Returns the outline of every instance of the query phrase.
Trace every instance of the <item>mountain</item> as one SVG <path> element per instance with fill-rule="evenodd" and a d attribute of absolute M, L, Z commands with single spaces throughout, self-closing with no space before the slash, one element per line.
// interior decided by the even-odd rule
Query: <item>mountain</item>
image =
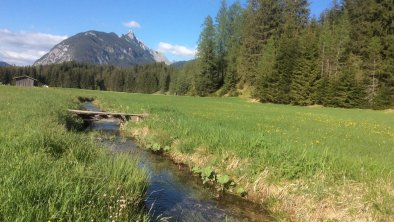
<path fill-rule="evenodd" d="M 137 39 L 133 32 L 130 31 L 126 34 L 120 37 L 114 33 L 108 33 L 96 31 L 88 31 L 86 32 L 79 33 L 61 42 L 55 46 L 46 54 L 35 62 L 34 65 L 43 65 L 73 61 L 95 64 L 109 64 L 117 66 L 124 67 L 141 64 L 147 64 L 157 62 L 164 62 L 167 64 L 171 64 L 165 56 L 158 52 L 148 48 L 144 43 Z"/>
<path fill-rule="evenodd" d="M 11 66 L 11 65 L 5 62 L 1 61 L 0 62 L 0 67 L 4 67 Z"/>
<path fill-rule="evenodd" d="M 181 61 L 173 62 L 171 65 L 171 67 L 173 67 L 177 69 L 181 69 L 185 67 L 187 65 L 196 61 L 197 60 L 193 59 L 191 60 L 185 61 Z"/>

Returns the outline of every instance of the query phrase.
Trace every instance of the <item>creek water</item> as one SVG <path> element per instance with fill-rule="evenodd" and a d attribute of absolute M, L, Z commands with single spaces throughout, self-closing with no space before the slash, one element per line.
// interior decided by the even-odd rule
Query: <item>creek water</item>
<path fill-rule="evenodd" d="M 100 141 L 114 153 L 127 153 L 133 156 L 137 156 L 140 161 L 140 166 L 148 172 L 149 176 L 149 181 L 145 203 L 150 215 L 152 221 L 269 221 L 267 214 L 261 206 L 231 194 L 225 194 L 218 198 L 215 192 L 211 187 L 203 185 L 201 181 L 198 177 L 192 175 L 189 171 L 182 169 L 171 161 L 161 156 L 140 148 L 131 140 L 119 136 L 119 121 L 115 119 L 106 119 L 98 121 L 92 121 L 90 125 L 90 130 L 97 130 L 116 135 L 114 139 L 108 140 L 103 139 Z M 99 111 L 99 109 L 89 102 L 84 102 L 84 108 L 91 111 Z"/>

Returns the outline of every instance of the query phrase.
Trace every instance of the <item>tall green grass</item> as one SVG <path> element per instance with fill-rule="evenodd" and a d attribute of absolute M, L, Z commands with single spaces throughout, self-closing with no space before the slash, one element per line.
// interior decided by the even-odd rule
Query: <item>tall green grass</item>
<path fill-rule="evenodd" d="M 394 198 L 391 193 L 394 176 L 394 116 L 393 112 L 351 109 L 321 108 L 251 103 L 239 98 L 204 98 L 135 94 L 64 89 L 19 89 L 8 87 L 0 87 L 0 120 L 7 124 L 1 125 L 0 142 L 2 147 L 0 173 L 4 179 L 1 183 L 13 185 L 0 186 L 1 203 L 0 218 L 15 219 L 3 215 L 21 215 L 22 210 L 9 204 L 13 198 L 21 198 L 17 203 L 25 210 L 37 204 L 35 195 L 27 200 L 25 196 L 8 190 L 11 186 L 20 189 L 19 193 L 34 193 L 34 187 L 38 187 L 41 182 L 75 188 L 68 191 L 69 195 L 60 195 L 63 199 L 57 203 L 54 199 L 43 203 L 57 207 L 47 207 L 39 217 L 29 211 L 23 219 L 46 218 L 76 218 L 87 219 L 77 213 L 84 209 L 101 218 L 108 218 L 111 212 L 100 213 L 85 205 L 86 201 L 72 199 L 79 190 L 75 184 L 93 185 L 93 181 L 100 181 L 108 176 L 106 169 L 120 170 L 118 175 L 134 175 L 122 181 L 131 181 L 126 189 L 135 190 L 129 193 L 139 201 L 144 185 L 136 186 L 131 184 L 143 184 L 144 176 L 135 171 L 135 162 L 112 161 L 103 150 L 90 153 L 84 148 L 90 145 L 80 145 L 78 141 L 87 140 L 85 135 L 65 131 L 62 123 L 68 121 L 63 112 L 73 104 L 69 99 L 79 96 L 94 97 L 104 109 L 134 113 L 147 112 L 151 115 L 141 123 L 125 125 L 127 130 L 148 127 L 150 132 L 143 142 L 171 147 L 169 152 L 180 152 L 186 155 L 191 155 L 203 148 L 210 162 L 205 163 L 216 171 L 228 173 L 232 178 L 245 178 L 252 183 L 258 180 L 263 173 L 266 177 L 264 183 L 277 185 L 302 182 L 300 187 L 291 192 L 318 199 L 343 201 L 339 195 L 345 195 L 346 187 L 340 191 L 335 188 L 344 184 L 356 187 L 352 195 L 356 198 L 344 197 L 359 202 L 349 203 L 348 212 L 354 207 L 356 215 L 375 207 L 377 214 L 386 216 L 376 218 L 392 218 Z M 118 177 L 108 179 L 115 182 L 98 183 L 95 192 L 86 195 L 93 195 L 93 199 L 98 201 L 114 187 L 106 187 L 107 184 L 116 184 Z M 24 172 L 29 170 L 38 172 L 30 173 L 31 177 L 40 178 L 40 172 L 48 176 L 43 179 L 33 179 L 38 183 L 27 190 L 28 186 L 21 181 L 31 180 Z M 226 172 L 227 160 L 233 158 L 240 160 L 238 167 Z M 52 188 L 49 184 L 44 190 L 57 198 L 58 187 Z M 40 171 L 21 162 L 28 160 L 45 171 Z M 102 166 L 122 163 L 131 167 L 116 166 L 112 168 Z M 71 144 L 67 149 L 52 144 Z M 60 177 L 51 176 L 59 172 L 64 172 Z M 341 207 L 345 204 L 339 202 L 332 205 Z M 108 209 L 103 201 L 100 209 Z M 128 170 L 134 170 L 133 173 L 121 174 Z M 58 165 L 51 174 L 52 165 Z M 48 181 L 54 178 L 60 182 Z M 69 178 L 61 183 L 63 177 Z M 78 182 L 68 184 L 69 180 Z M 366 185 L 368 192 L 362 190 Z M 9 193 L 16 194 L 10 198 Z M 54 213 L 48 209 L 56 209 Z"/>
<path fill-rule="evenodd" d="M 253 163 L 249 168 L 250 174 L 255 174 L 267 167 L 271 167 L 273 176 L 278 179 L 293 179 L 309 177 L 321 172 L 335 180 L 344 177 L 359 181 L 374 180 L 378 178 L 388 178 L 392 181 L 394 177 L 394 114 L 381 111 L 346 109 L 302 107 L 281 105 L 249 103 L 238 98 L 201 98 L 115 93 L 103 93 L 97 97 L 105 107 L 128 112 L 147 112 L 152 115 L 144 121 L 142 126 L 147 126 L 161 135 L 158 139 L 164 145 L 170 145 L 175 140 L 181 141 L 180 151 L 187 153 L 193 153 L 197 147 L 206 147 L 212 155 L 220 156 L 228 152 L 235 153 L 238 157 L 250 159 Z"/>
<path fill-rule="evenodd" d="M 126 156 L 113 156 L 108 151 L 94 143 L 93 137 L 86 134 L 67 130 L 65 124 L 72 126 L 73 121 L 67 116 L 66 109 L 78 106 L 75 99 L 78 94 L 76 90 L 65 90 L 30 88 L 21 88 L 0 86 L 0 221 L 102 221 L 115 219 L 120 220 L 137 221 L 148 220 L 143 208 L 143 199 L 147 182 L 146 173 L 138 167 L 137 160 Z M 73 124 L 78 127 L 78 122 Z"/>
<path fill-rule="evenodd" d="M 386 111 L 313 107 L 301 107 L 282 105 L 250 103 L 239 98 L 204 98 L 115 93 L 99 93 L 97 97 L 102 106 L 111 110 L 130 112 L 147 112 L 151 115 L 141 123 L 127 125 L 126 129 L 131 131 L 137 128 L 149 127 L 149 134 L 140 141 L 146 144 L 159 144 L 163 147 L 168 146 L 175 156 L 179 156 L 179 152 L 183 153 L 184 158 L 191 167 L 209 167 L 220 174 L 227 174 L 241 182 L 240 186 L 248 187 L 249 191 L 255 190 L 257 182 L 268 189 L 270 193 L 276 193 L 275 187 L 281 187 L 288 195 L 283 198 L 282 194 L 275 196 L 267 195 L 263 203 L 272 210 L 274 215 L 282 215 L 272 203 L 283 203 L 287 211 L 294 212 L 300 220 L 320 220 L 331 215 L 316 211 L 315 217 L 302 212 L 314 212 L 317 205 L 328 203 L 338 212 L 335 216 L 337 220 L 393 220 L 394 210 L 393 184 L 394 180 L 394 113 Z M 292 209 L 288 207 L 291 201 L 301 203 L 305 199 L 314 199 L 308 204 L 297 205 Z M 234 160 L 239 162 L 236 168 L 227 168 Z M 264 187 L 260 187 L 256 193 L 264 196 Z M 203 166 L 196 158 L 209 160 Z M 194 153 L 198 155 L 191 160 L 186 158 Z M 296 201 L 292 195 L 299 196 Z"/>

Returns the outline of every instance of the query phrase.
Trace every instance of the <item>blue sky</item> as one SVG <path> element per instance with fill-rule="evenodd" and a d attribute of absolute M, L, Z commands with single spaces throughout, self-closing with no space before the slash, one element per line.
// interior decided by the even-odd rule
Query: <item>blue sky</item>
<path fill-rule="evenodd" d="M 162 51 L 170 60 L 187 60 L 193 58 L 202 23 L 207 14 L 215 17 L 220 5 L 220 0 L 94 0 L 1 0 L 2 9 L 0 15 L 0 61 L 5 61 L 12 64 L 21 65 L 29 65 L 44 54 L 51 48 L 65 38 L 84 31 L 93 30 L 108 32 L 114 32 L 119 35 L 127 33 L 131 28 L 136 35 L 141 40 L 150 48 Z M 331 0 L 311 0 L 311 14 L 317 16 L 325 9 L 330 6 Z M 236 0 L 227 0 L 229 5 Z M 242 5 L 246 5 L 246 0 L 241 0 Z"/>

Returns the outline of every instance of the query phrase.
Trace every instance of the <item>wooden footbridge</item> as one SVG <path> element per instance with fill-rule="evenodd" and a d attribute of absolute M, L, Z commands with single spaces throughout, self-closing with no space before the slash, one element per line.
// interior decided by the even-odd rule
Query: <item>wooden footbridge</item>
<path fill-rule="evenodd" d="M 140 121 L 144 118 L 148 116 L 148 114 L 135 114 L 121 113 L 101 112 L 92 111 L 80 110 L 75 110 L 69 109 L 68 111 L 71 113 L 80 117 L 84 120 L 98 120 L 102 119 L 115 118 L 119 119 L 124 122 L 130 120 L 135 122 L 139 122 Z"/>

